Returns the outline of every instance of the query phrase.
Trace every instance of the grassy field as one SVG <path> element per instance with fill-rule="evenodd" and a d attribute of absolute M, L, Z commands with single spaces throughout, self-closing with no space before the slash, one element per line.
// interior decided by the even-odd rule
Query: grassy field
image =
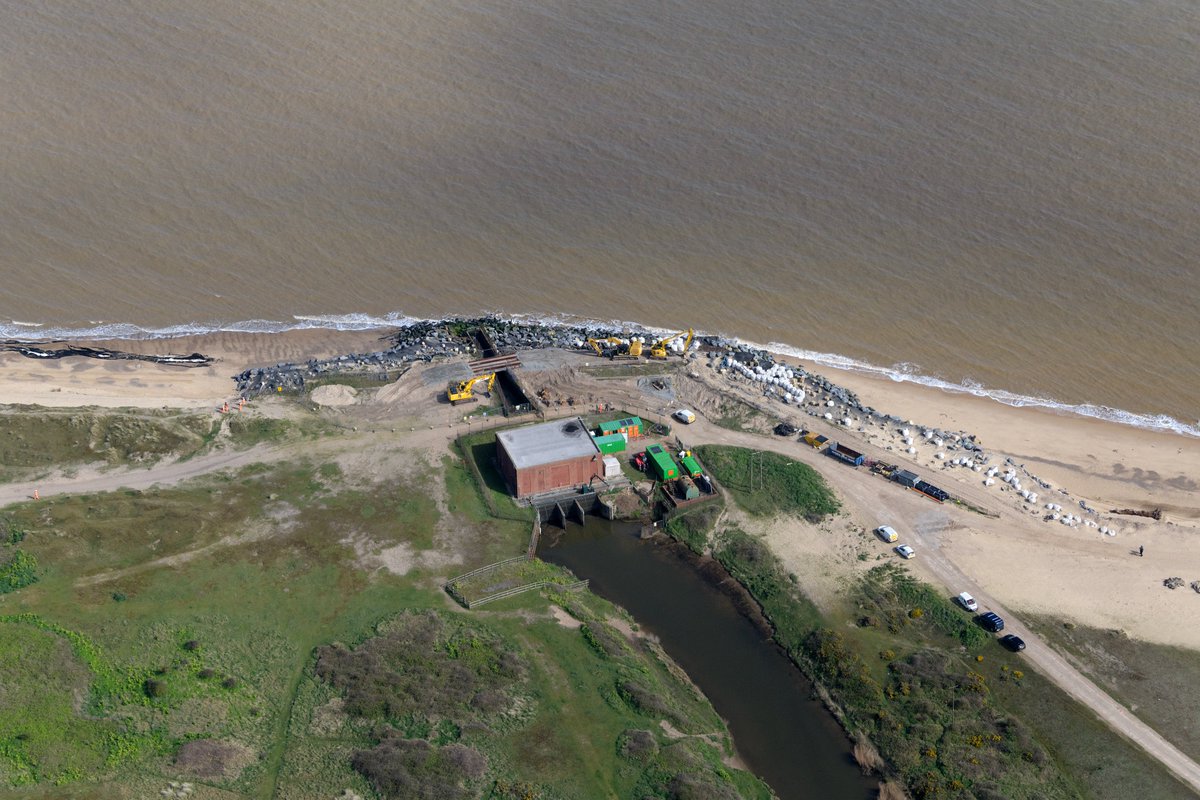
<path fill-rule="evenodd" d="M 533 510 L 517 507 L 508 491 L 507 485 L 495 462 L 497 449 L 496 434 L 505 428 L 494 428 L 460 437 L 457 441 L 457 447 L 463 459 L 467 472 L 464 478 L 468 478 L 477 486 L 482 483 L 479 489 L 488 516 L 517 520 L 533 520 Z"/>
<path fill-rule="evenodd" d="M 407 458 L 407 474 L 376 483 L 373 476 L 344 474 L 336 464 L 258 465 L 163 489 L 50 498 L 7 507 L 0 518 L 0 564 L 15 564 L 12 590 L 0 596 L 0 783 L 0 795 L 27 798 L 138 798 L 173 795 L 187 781 L 193 798 L 332 798 L 349 792 L 376 798 L 407 774 L 423 776 L 446 797 L 526 798 L 769 797 L 763 783 L 722 763 L 730 751 L 728 733 L 707 702 L 675 674 L 654 645 L 629 640 L 611 623 L 621 612 L 585 592 L 558 598 L 580 624 L 567 626 L 550 616 L 545 593 L 528 593 L 470 613 L 456 609 L 440 586 L 449 575 L 524 552 L 530 532 L 529 519 L 494 519 L 467 462 L 450 453 L 438 465 Z M 351 664 L 382 664 L 363 684 L 404 666 L 396 675 L 433 670 L 383 706 L 356 702 L 355 671 L 320 672 L 321 658 L 337 642 Z M 437 631 L 389 652 L 387 639 L 414 619 L 437 619 Z M 440 696 L 472 669 L 477 691 L 448 705 L 430 705 L 429 693 Z M 489 683 L 505 652 L 518 662 L 511 685 Z M 662 719 L 683 735 L 667 734 Z"/>
<path fill-rule="evenodd" d="M 715 478 L 731 493 L 740 507 L 755 516 L 768 516 L 778 514 L 791 514 L 811 520 L 818 520 L 837 511 L 839 507 L 837 499 L 818 473 L 809 466 L 772 452 L 754 451 L 738 447 L 705 445 L 696 448 L 697 453 Z"/>
<path fill-rule="evenodd" d="M 53 468 L 64 468 L 97 462 L 110 466 L 151 463 L 171 454 L 185 455 L 197 452 L 211 442 L 216 430 L 211 415 L 156 412 L 105 413 L 82 410 L 32 410 L 12 409 L 0 413 L 0 482 L 27 479 L 46 474 Z"/>
<path fill-rule="evenodd" d="M 1069 654 L 1087 675 L 1190 757 L 1200 760 L 1200 696 L 1195 689 L 1200 673 L 1200 652 L 1131 639 L 1121 631 L 1096 629 L 1045 616 L 1021 615 L 1032 629 Z"/>

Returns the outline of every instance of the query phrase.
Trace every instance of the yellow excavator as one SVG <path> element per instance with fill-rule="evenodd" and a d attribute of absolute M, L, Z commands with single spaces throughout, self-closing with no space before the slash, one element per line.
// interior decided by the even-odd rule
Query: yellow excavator
<path fill-rule="evenodd" d="M 692 342 L 694 337 L 694 333 L 693 329 L 689 329 L 664 338 L 650 346 L 649 353 L 650 358 L 666 360 L 668 356 L 667 345 L 678 338 L 687 336 L 684 343 L 683 352 L 686 353 Z"/>
<path fill-rule="evenodd" d="M 474 396 L 475 387 L 479 384 L 486 382 L 484 391 L 490 395 L 497 377 L 497 373 L 478 376 L 456 383 L 450 384 L 447 389 L 447 397 L 452 406 L 461 403 L 476 402 L 478 398 Z"/>
<path fill-rule="evenodd" d="M 604 339 L 587 338 L 587 343 L 595 350 L 596 354 L 604 357 L 606 350 L 612 350 L 612 347 L 619 347 L 623 344 L 619 338 L 613 337 L 608 337 Z"/>
<path fill-rule="evenodd" d="M 597 355 L 616 358 L 638 358 L 642 355 L 644 346 L 640 341 L 632 340 L 627 344 L 621 339 L 617 337 L 609 337 L 602 339 L 587 338 L 587 342 L 595 351 Z"/>

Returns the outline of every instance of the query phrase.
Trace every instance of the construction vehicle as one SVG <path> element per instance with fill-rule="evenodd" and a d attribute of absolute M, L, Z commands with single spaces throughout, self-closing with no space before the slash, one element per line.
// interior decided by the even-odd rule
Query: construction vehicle
<path fill-rule="evenodd" d="M 682 352 L 686 353 L 690 347 L 694 337 L 694 333 L 693 329 L 689 329 L 664 338 L 652 344 L 649 350 L 649 358 L 664 360 L 668 358 L 668 352 L 667 345 L 675 340 L 686 336 Z"/>
<path fill-rule="evenodd" d="M 599 356 L 617 359 L 636 359 L 641 357 L 644 345 L 635 338 L 627 342 L 617 337 L 609 337 L 602 339 L 587 338 L 587 342 Z"/>
<path fill-rule="evenodd" d="M 497 373 L 477 376 L 457 383 L 451 383 L 447 389 L 447 398 L 452 405 L 463 403 L 476 402 L 478 398 L 474 396 L 475 387 L 481 383 L 487 383 L 483 390 L 490 396 L 497 377 Z"/>

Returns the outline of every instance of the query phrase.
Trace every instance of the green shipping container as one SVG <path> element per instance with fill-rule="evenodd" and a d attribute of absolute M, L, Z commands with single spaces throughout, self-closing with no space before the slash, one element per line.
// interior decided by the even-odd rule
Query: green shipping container
<path fill-rule="evenodd" d="M 646 451 L 652 471 L 658 479 L 664 481 L 679 477 L 678 467 L 675 462 L 661 445 L 651 445 Z"/>
<path fill-rule="evenodd" d="M 632 438 L 640 437 L 643 423 L 640 417 L 633 417 L 602 423 L 598 426 L 599 430 L 602 435 L 610 435 L 616 433 L 623 433 Z"/>
<path fill-rule="evenodd" d="M 625 451 L 627 444 L 627 440 L 625 435 L 620 433 L 613 434 L 595 437 L 594 441 L 602 454 L 611 454 Z"/>
<path fill-rule="evenodd" d="M 702 474 L 702 470 L 697 460 L 691 454 L 683 457 L 680 461 L 685 474 L 691 477 L 697 477 Z"/>

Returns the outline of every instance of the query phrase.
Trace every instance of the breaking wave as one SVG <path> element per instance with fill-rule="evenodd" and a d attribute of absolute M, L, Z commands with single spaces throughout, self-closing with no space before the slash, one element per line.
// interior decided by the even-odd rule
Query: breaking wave
<path fill-rule="evenodd" d="M 345 331 L 356 331 L 401 327 L 433 320 L 393 312 L 382 315 L 361 314 L 294 315 L 290 321 L 250 320 L 228 323 L 191 323 L 161 327 L 145 327 L 129 323 L 92 322 L 90 327 L 48 327 L 43 323 L 13 320 L 0 324 L 0 339 L 16 339 L 28 342 L 57 340 L 140 339 L 174 338 L 222 332 L 255 333 L 276 333 L 307 329 Z M 838 354 L 816 352 L 774 342 L 764 346 L 745 342 L 772 353 L 827 367 L 858 372 L 875 376 L 988 399 L 1014 407 L 1036 407 L 1151 430 L 1167 432 L 1200 438 L 1200 422 L 1189 424 L 1164 414 L 1143 414 L 1091 403 L 1074 404 L 987 387 L 969 380 L 958 383 L 919 373 L 911 363 L 883 367 Z M 494 316 L 520 323 L 604 329 L 638 329 L 660 335 L 669 334 L 671 330 L 620 320 L 595 320 L 563 314 L 517 314 L 507 313 Z"/>
<path fill-rule="evenodd" d="M 1143 414 L 1091 403 L 1071 404 L 1048 398 L 1016 393 L 1001 389 L 989 388 L 969 379 L 959 383 L 918 373 L 911 364 L 899 364 L 892 367 L 883 367 L 840 355 L 805 350 L 778 343 L 771 343 L 763 348 L 773 353 L 799 359 L 814 364 L 886 378 L 896 382 L 906 382 L 951 392 L 985 398 L 1013 407 L 1036 407 L 1151 430 L 1168 432 L 1200 438 L 1200 422 L 1189 424 L 1164 414 Z"/>

